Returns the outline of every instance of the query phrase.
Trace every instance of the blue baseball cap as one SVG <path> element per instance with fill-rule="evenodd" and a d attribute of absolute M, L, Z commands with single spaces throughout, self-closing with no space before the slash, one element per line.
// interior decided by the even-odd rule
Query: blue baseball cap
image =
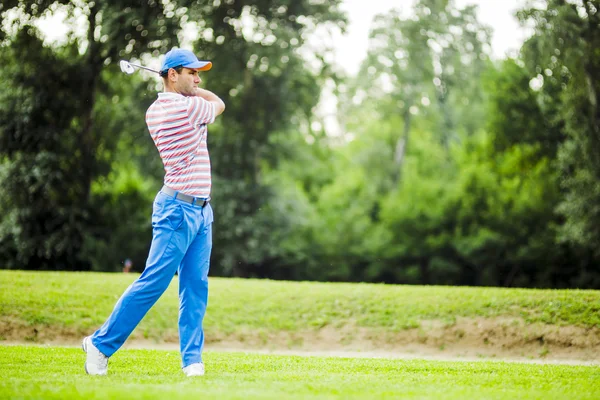
<path fill-rule="evenodd" d="M 209 61 L 200 61 L 193 52 L 183 49 L 175 49 L 175 48 L 166 53 L 164 58 L 160 72 L 162 74 L 166 72 L 171 68 L 183 67 L 193 69 L 200 71 L 209 71 L 212 67 L 212 63 Z"/>

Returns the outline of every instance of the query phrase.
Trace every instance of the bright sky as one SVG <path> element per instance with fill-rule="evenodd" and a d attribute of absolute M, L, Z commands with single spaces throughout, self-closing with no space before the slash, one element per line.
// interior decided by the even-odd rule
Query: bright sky
<path fill-rule="evenodd" d="M 344 0 L 342 8 L 348 13 L 348 28 L 345 36 L 335 41 L 337 62 L 343 65 L 346 71 L 352 74 L 357 72 L 360 62 L 366 55 L 369 31 L 374 16 L 388 11 L 393 8 L 409 13 L 416 0 Z M 526 31 L 519 24 L 514 15 L 516 10 L 524 6 L 526 0 L 454 0 L 457 7 L 462 8 L 468 5 L 477 5 L 479 10 L 478 15 L 479 21 L 493 28 L 492 44 L 492 51 L 495 58 L 504 58 L 509 52 L 518 50 L 526 37 Z"/>

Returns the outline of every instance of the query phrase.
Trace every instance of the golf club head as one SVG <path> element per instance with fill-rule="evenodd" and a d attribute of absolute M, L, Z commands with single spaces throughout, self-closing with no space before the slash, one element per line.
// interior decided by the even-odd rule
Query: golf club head
<path fill-rule="evenodd" d="M 121 60 L 119 64 L 121 71 L 127 74 L 132 74 L 135 72 L 135 68 L 128 62 L 124 60 Z"/>

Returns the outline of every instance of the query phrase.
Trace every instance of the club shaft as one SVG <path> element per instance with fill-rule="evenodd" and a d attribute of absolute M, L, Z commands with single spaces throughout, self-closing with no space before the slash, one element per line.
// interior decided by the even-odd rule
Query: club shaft
<path fill-rule="evenodd" d="M 133 64 L 131 63 L 129 64 L 135 67 L 147 70 L 158 74 L 159 72 L 153 69 L 136 64 Z"/>

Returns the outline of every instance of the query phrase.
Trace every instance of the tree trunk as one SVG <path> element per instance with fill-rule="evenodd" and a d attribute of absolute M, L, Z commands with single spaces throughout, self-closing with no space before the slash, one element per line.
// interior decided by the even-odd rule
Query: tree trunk
<path fill-rule="evenodd" d="M 410 107 L 407 107 L 404 113 L 404 124 L 402 136 L 398 140 L 396 144 L 395 152 L 394 157 L 394 163 L 396 167 L 394 172 L 393 181 L 397 184 L 401 181 L 403 164 L 405 160 L 405 156 L 410 137 L 411 115 L 409 111 Z"/>
<path fill-rule="evenodd" d="M 515 278 L 520 270 L 521 266 L 517 263 L 516 262 L 505 279 L 503 283 L 504 288 L 505 287 L 511 287 L 513 283 Z"/>
<path fill-rule="evenodd" d="M 443 123 L 442 128 L 442 134 L 440 140 L 440 142 L 448 155 L 449 154 L 450 148 L 450 142 L 454 134 L 454 125 L 452 119 L 450 106 L 448 104 L 448 90 L 447 84 L 443 83 L 438 89 L 437 97 L 439 104 L 440 109 L 442 113 L 442 119 Z M 440 76 L 443 82 L 445 78 L 443 76 Z"/>
<path fill-rule="evenodd" d="M 429 268 L 429 263 L 427 258 L 421 258 L 419 262 L 420 280 L 420 284 L 426 285 L 431 284 L 431 280 Z"/>
<path fill-rule="evenodd" d="M 599 125 L 600 113 L 598 109 L 597 96 L 594 84 L 594 78 L 587 68 L 591 67 L 586 67 L 585 75 L 590 106 L 589 115 L 590 138 L 589 139 L 590 146 L 589 147 L 589 156 L 590 166 L 594 172 L 597 178 L 600 178 L 600 130 Z"/>
<path fill-rule="evenodd" d="M 81 133 L 79 139 L 79 147 L 81 151 L 81 158 L 82 200 L 86 202 L 89 200 L 92 180 L 93 180 L 96 167 L 96 150 L 97 142 L 93 132 L 93 112 L 95 101 L 95 95 L 96 87 L 101 66 L 99 50 L 99 44 L 95 41 L 94 32 L 96 29 L 96 19 L 99 9 L 96 2 L 90 8 L 90 13 L 88 17 L 89 26 L 88 35 L 88 47 L 85 57 L 85 64 L 84 81 L 82 89 L 82 124 Z"/>

